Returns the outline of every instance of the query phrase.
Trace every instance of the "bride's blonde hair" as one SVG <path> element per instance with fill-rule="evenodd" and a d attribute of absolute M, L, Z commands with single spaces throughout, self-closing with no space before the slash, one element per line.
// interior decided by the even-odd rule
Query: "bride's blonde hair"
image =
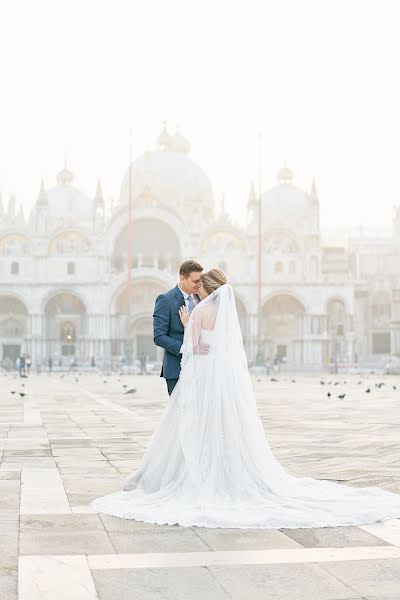
<path fill-rule="evenodd" d="M 223 285 L 227 283 L 227 277 L 225 273 L 221 269 L 217 268 L 213 268 L 206 272 L 201 275 L 201 280 L 205 289 L 208 294 L 210 294 Z"/>

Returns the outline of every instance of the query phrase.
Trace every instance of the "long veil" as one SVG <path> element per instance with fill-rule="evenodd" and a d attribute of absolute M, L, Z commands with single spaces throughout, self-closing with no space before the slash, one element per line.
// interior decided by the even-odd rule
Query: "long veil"
<path fill-rule="evenodd" d="M 355 525 L 400 517 L 400 496 L 376 487 L 357 488 L 307 477 L 294 477 L 284 470 L 271 451 L 259 416 L 243 344 L 233 289 L 226 283 L 199 303 L 192 312 L 184 334 L 180 379 L 168 401 L 158 426 L 155 430 L 138 469 L 126 480 L 123 490 L 95 500 L 90 505 L 98 511 L 117 516 L 152 523 L 241 528 L 293 528 Z"/>
<path fill-rule="evenodd" d="M 186 330 L 182 350 L 181 376 L 174 395 L 179 405 L 179 438 L 182 451 L 198 496 L 210 502 L 224 499 L 243 498 L 244 492 L 251 494 L 251 486 L 255 479 L 263 479 L 257 463 L 263 464 L 267 458 L 270 469 L 273 462 L 276 472 L 275 485 L 284 473 L 283 469 L 273 456 L 269 448 L 258 412 L 247 363 L 233 289 L 229 284 L 224 284 L 203 300 L 193 311 Z"/>

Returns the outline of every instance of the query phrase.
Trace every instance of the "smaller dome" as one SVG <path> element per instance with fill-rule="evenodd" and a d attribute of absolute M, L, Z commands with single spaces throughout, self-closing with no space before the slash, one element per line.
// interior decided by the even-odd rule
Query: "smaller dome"
<path fill-rule="evenodd" d="M 291 184 L 294 176 L 292 171 L 287 166 L 285 160 L 284 166 L 279 169 L 277 173 L 277 178 L 279 183 L 287 184 Z"/>
<path fill-rule="evenodd" d="M 176 152 L 184 154 L 188 154 L 190 151 L 191 147 L 189 141 L 184 136 L 180 134 L 178 129 L 172 137 L 171 144 L 171 149 Z"/>
<path fill-rule="evenodd" d="M 62 225 L 66 223 L 87 224 L 92 223 L 93 217 L 93 201 L 72 184 L 74 177 L 72 173 L 65 167 L 57 176 L 57 185 L 47 191 L 47 199 L 50 219 L 57 225 Z"/>
<path fill-rule="evenodd" d="M 73 181 L 74 177 L 71 171 L 70 171 L 65 167 L 58 173 L 57 178 L 57 182 L 59 186 L 71 185 Z"/>

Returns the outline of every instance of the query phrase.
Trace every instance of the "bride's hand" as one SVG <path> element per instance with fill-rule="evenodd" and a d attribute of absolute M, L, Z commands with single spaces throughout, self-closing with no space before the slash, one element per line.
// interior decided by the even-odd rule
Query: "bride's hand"
<path fill-rule="evenodd" d="M 190 317 L 188 310 L 186 307 L 187 306 L 181 306 L 179 310 L 179 315 L 182 323 L 184 327 L 186 327 Z"/>

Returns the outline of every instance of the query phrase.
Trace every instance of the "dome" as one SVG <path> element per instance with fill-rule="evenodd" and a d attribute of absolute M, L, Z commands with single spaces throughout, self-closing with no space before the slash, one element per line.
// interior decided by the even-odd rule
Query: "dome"
<path fill-rule="evenodd" d="M 55 225 L 60 225 L 76 223 L 77 224 L 82 224 L 92 223 L 93 217 L 93 201 L 73 185 L 74 176 L 68 169 L 64 168 L 57 176 L 57 185 L 46 192 L 49 212 L 49 216 Z"/>
<path fill-rule="evenodd" d="M 276 227 L 287 228 L 287 227 L 304 228 L 311 220 L 311 206 L 310 199 L 307 193 L 292 184 L 293 174 L 291 170 L 284 166 L 277 172 L 278 181 L 277 185 L 262 194 L 262 203 L 263 221 L 266 228 Z"/>
<path fill-rule="evenodd" d="M 205 216 L 212 216 L 214 207 L 211 183 L 203 170 L 190 159 L 187 154 L 183 152 L 184 142 L 188 143 L 183 137 L 179 140 L 181 151 L 177 151 L 172 144 L 168 147 L 146 152 L 135 161 L 132 166 L 132 193 L 134 202 L 137 206 L 138 201 L 143 203 L 159 205 L 171 210 L 179 215 L 184 216 L 197 210 Z M 129 168 L 122 182 L 120 196 L 120 204 L 127 204 L 129 199 Z M 173 137 L 177 143 L 177 138 Z"/>

